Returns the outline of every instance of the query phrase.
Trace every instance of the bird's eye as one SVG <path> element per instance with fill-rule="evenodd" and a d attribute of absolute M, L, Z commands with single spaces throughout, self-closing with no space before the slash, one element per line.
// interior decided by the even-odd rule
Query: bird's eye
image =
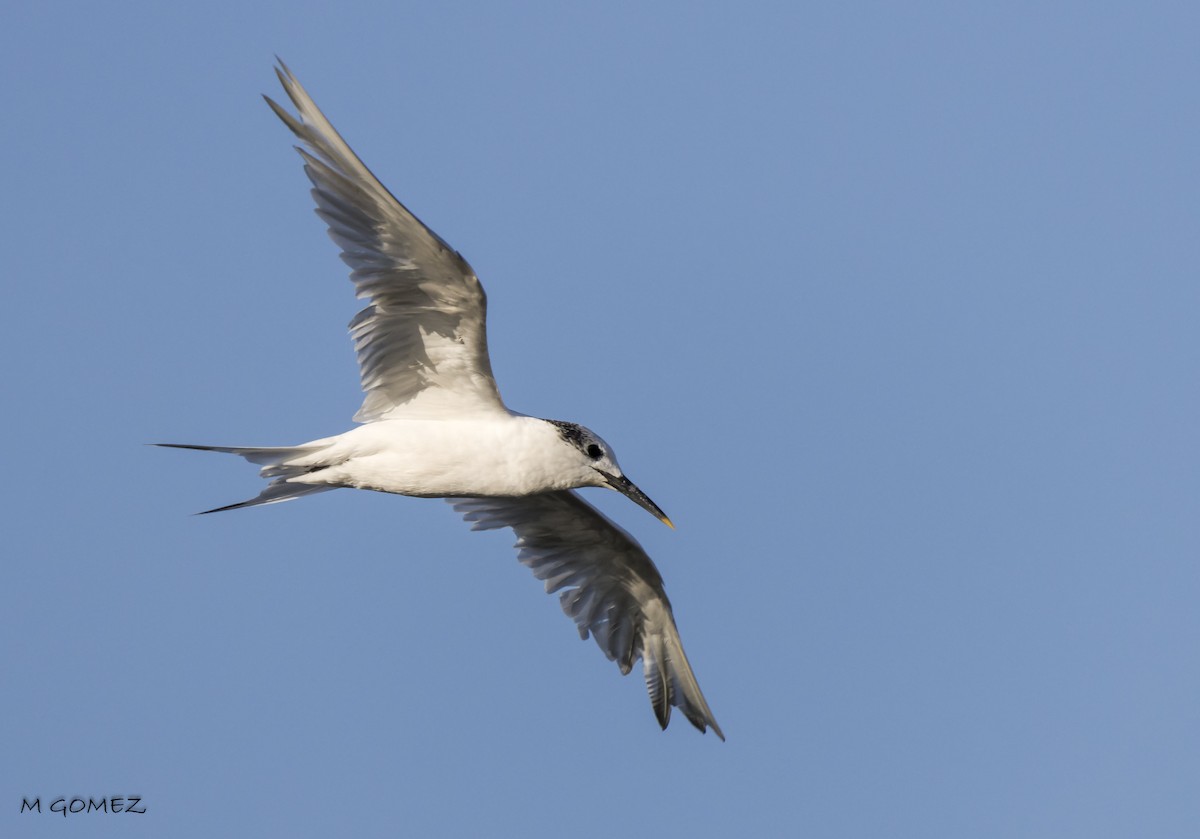
<path fill-rule="evenodd" d="M 587 446 L 586 453 L 591 459 L 599 459 L 602 455 L 602 451 L 600 447 L 594 443 Z"/>

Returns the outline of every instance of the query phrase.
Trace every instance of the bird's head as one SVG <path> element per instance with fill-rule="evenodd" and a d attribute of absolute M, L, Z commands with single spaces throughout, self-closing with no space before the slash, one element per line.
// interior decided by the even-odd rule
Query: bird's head
<path fill-rule="evenodd" d="M 557 430 L 564 444 L 570 448 L 572 463 L 578 467 L 581 486 L 594 486 L 607 487 L 620 492 L 673 529 L 673 524 L 660 508 L 623 474 L 611 446 L 589 429 L 575 423 L 553 420 L 548 420 Z"/>

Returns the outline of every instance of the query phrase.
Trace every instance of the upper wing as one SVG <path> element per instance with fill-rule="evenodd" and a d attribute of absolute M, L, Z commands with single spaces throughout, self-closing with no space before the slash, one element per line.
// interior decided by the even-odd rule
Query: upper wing
<path fill-rule="evenodd" d="M 329 235 L 342 249 L 342 258 L 350 267 L 358 295 L 369 303 L 350 323 L 366 397 L 355 419 L 363 423 L 421 406 L 458 412 L 504 410 L 492 373 L 486 344 L 486 299 L 481 284 L 468 263 L 388 192 L 342 139 L 282 61 L 276 73 L 299 115 L 295 118 L 267 96 L 267 103 L 307 148 L 296 147 L 304 159 L 318 213 L 329 226 Z"/>
<path fill-rule="evenodd" d="M 672 706 L 678 707 L 701 732 L 709 725 L 721 740 L 725 739 L 704 698 L 685 655 L 660 574 L 640 545 L 627 533 L 571 490 L 516 497 L 491 497 L 448 499 L 476 529 L 512 528 L 518 537 L 519 560 L 544 581 L 547 592 L 560 591 L 561 608 L 576 622 L 582 639 L 591 633 L 606 656 L 617 663 L 623 674 L 627 674 L 638 657 L 643 658 L 645 679 L 655 713 L 663 729 L 668 725 Z"/>

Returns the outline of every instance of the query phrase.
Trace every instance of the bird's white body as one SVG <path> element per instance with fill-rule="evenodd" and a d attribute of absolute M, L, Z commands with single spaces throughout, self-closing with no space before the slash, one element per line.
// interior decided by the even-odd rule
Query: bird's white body
<path fill-rule="evenodd" d="M 517 496 L 604 484 L 594 469 L 580 463 L 578 453 L 566 443 L 554 425 L 538 418 L 512 414 L 492 414 L 481 417 L 436 419 L 388 419 L 362 425 L 343 434 L 298 446 L 304 453 L 288 458 L 285 465 L 313 469 L 290 479 L 291 483 L 359 488 L 420 497 Z"/>
<path fill-rule="evenodd" d="M 486 340 L 486 298 L 478 278 L 462 256 L 416 218 L 366 168 L 287 69 L 281 66 L 278 76 L 300 116 L 294 116 L 267 98 L 273 110 L 299 139 L 317 210 L 348 266 L 359 297 L 369 302 L 350 323 L 365 399 L 354 419 L 364 424 L 343 434 L 289 447 L 176 446 L 236 454 L 256 464 L 270 483 L 256 498 L 208 512 L 275 503 L 343 487 L 448 499 L 478 529 L 509 527 L 518 535 L 519 558 L 559 599 L 583 638 L 592 637 L 625 674 L 640 657 L 655 714 L 664 729 L 675 706 L 702 732 L 710 727 L 723 739 L 684 654 L 659 572 L 635 540 L 571 490 L 602 485 L 619 491 L 669 525 L 671 521 L 622 472 L 609 445 L 582 425 L 515 414 L 502 403 L 491 369 Z"/>

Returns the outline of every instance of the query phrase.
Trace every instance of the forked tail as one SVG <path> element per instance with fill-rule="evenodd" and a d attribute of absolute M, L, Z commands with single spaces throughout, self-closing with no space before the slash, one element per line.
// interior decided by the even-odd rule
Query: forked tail
<path fill-rule="evenodd" d="M 269 447 L 230 447 L 176 444 L 153 444 L 163 447 L 219 452 L 237 455 L 261 467 L 260 476 L 273 479 L 258 496 L 249 500 L 204 511 L 200 514 L 212 513 L 247 507 L 277 503 L 337 488 L 329 485 L 290 482 L 292 478 L 317 472 L 328 467 L 328 463 L 313 464 L 311 455 L 322 450 L 325 446 Z"/>

